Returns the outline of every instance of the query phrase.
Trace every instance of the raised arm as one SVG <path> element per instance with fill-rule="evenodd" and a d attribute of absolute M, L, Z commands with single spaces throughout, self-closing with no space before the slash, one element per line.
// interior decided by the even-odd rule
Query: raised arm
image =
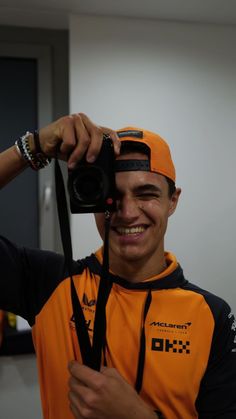
<path fill-rule="evenodd" d="M 40 152 L 46 157 L 52 158 L 57 157 L 68 162 L 68 167 L 72 169 L 85 153 L 87 160 L 91 162 L 95 160 L 101 148 L 103 133 L 109 133 L 113 141 L 115 153 L 119 155 L 120 142 L 115 132 L 110 129 L 95 125 L 85 114 L 79 113 L 63 117 L 43 128 L 39 130 L 38 145 L 35 141 L 35 136 L 31 133 L 28 134 L 26 139 L 30 154 L 34 157 Z M 31 164 L 23 155 L 19 146 L 14 145 L 0 154 L 0 188 L 1 188 L 19 174 Z"/>
<path fill-rule="evenodd" d="M 19 154 L 15 146 L 13 146 L 1 153 L 0 154 L 0 188 L 1 188 L 6 184 L 9 182 L 24 170 L 28 165 L 26 161 Z"/>

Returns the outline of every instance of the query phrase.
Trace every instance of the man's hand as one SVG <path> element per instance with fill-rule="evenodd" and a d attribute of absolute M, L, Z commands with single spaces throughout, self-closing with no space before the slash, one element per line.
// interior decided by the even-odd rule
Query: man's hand
<path fill-rule="evenodd" d="M 109 134 L 113 142 L 115 155 L 118 156 L 120 151 L 120 141 L 115 131 L 108 128 L 96 125 L 83 113 L 79 113 L 68 116 L 65 116 L 39 130 L 39 142 L 40 148 L 47 157 L 57 157 L 62 160 L 67 161 L 68 168 L 73 169 L 81 158 L 85 155 L 88 162 L 92 162 L 96 160 L 101 148 L 103 139 L 103 134 Z M 14 145 L 0 154 L 0 189 L 4 186 L 24 170 L 28 167 L 28 163 L 21 155 Z M 33 134 L 29 134 L 29 141 L 30 151 L 34 154 L 37 150 Z"/>
<path fill-rule="evenodd" d="M 80 419 L 157 419 L 156 415 L 150 407 L 146 405 L 144 401 L 140 398 L 136 392 L 121 376 L 115 369 L 102 367 L 101 372 L 95 371 L 73 360 L 69 365 L 69 369 L 71 376 L 69 380 L 69 396 L 70 406 L 75 418 Z"/>
<path fill-rule="evenodd" d="M 93 162 L 98 155 L 101 148 L 104 133 L 109 134 L 113 142 L 115 154 L 118 155 L 120 148 L 120 142 L 116 133 L 111 129 L 99 126 L 95 124 L 83 113 L 79 113 L 63 117 L 43 128 L 39 132 L 39 138 L 42 151 L 49 157 L 56 157 L 56 155 L 63 160 L 68 161 L 68 167 L 73 169 L 78 161 L 85 155 L 88 162 Z"/>

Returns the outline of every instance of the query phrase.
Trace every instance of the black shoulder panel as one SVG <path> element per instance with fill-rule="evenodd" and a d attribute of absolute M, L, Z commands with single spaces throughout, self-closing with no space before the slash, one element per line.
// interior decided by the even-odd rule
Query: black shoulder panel
<path fill-rule="evenodd" d="M 201 294 L 207 303 L 213 315 L 215 323 L 213 336 L 209 358 L 205 373 L 202 380 L 198 397 L 196 403 L 196 407 L 199 414 L 199 419 L 232 419 L 236 418 L 236 324 L 234 316 L 229 306 L 224 300 L 209 292 L 189 283 L 184 288 Z"/>
<path fill-rule="evenodd" d="M 78 263 L 85 268 L 87 267 L 91 273 L 98 275 L 101 275 L 102 271 L 102 267 L 95 255 L 96 254 L 91 254 L 91 255 L 86 257 L 83 259 L 77 261 L 77 263 Z"/>
<path fill-rule="evenodd" d="M 42 307 L 48 299 L 60 282 L 68 276 L 67 267 L 66 269 L 64 256 L 53 252 L 23 248 L 17 246 L 6 239 L 0 236 L 0 259 L 1 267 L 0 290 L 0 308 L 14 313 L 21 316 L 27 320 L 31 326 L 34 324 L 35 315 L 38 314 Z M 79 261 L 73 263 L 73 274 L 80 273 L 84 270 L 84 264 Z"/>

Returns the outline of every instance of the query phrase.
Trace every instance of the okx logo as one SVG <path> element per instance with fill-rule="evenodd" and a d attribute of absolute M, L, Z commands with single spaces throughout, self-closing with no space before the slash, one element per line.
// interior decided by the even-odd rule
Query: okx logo
<path fill-rule="evenodd" d="M 174 339 L 173 340 L 160 338 L 152 338 L 152 348 L 150 348 L 154 351 L 165 352 L 169 352 L 183 354 L 190 354 L 190 341 L 185 341 Z"/>

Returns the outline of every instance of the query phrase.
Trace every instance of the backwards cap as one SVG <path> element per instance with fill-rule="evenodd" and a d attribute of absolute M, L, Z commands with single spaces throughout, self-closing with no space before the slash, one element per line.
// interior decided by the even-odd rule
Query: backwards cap
<path fill-rule="evenodd" d="M 117 133 L 119 137 L 121 142 L 125 142 L 143 143 L 148 147 L 150 156 L 149 157 L 149 171 L 158 173 L 170 178 L 174 183 L 176 179 L 175 168 L 171 156 L 170 148 L 164 139 L 157 134 L 150 131 L 134 127 L 126 127 L 118 130 Z"/>

